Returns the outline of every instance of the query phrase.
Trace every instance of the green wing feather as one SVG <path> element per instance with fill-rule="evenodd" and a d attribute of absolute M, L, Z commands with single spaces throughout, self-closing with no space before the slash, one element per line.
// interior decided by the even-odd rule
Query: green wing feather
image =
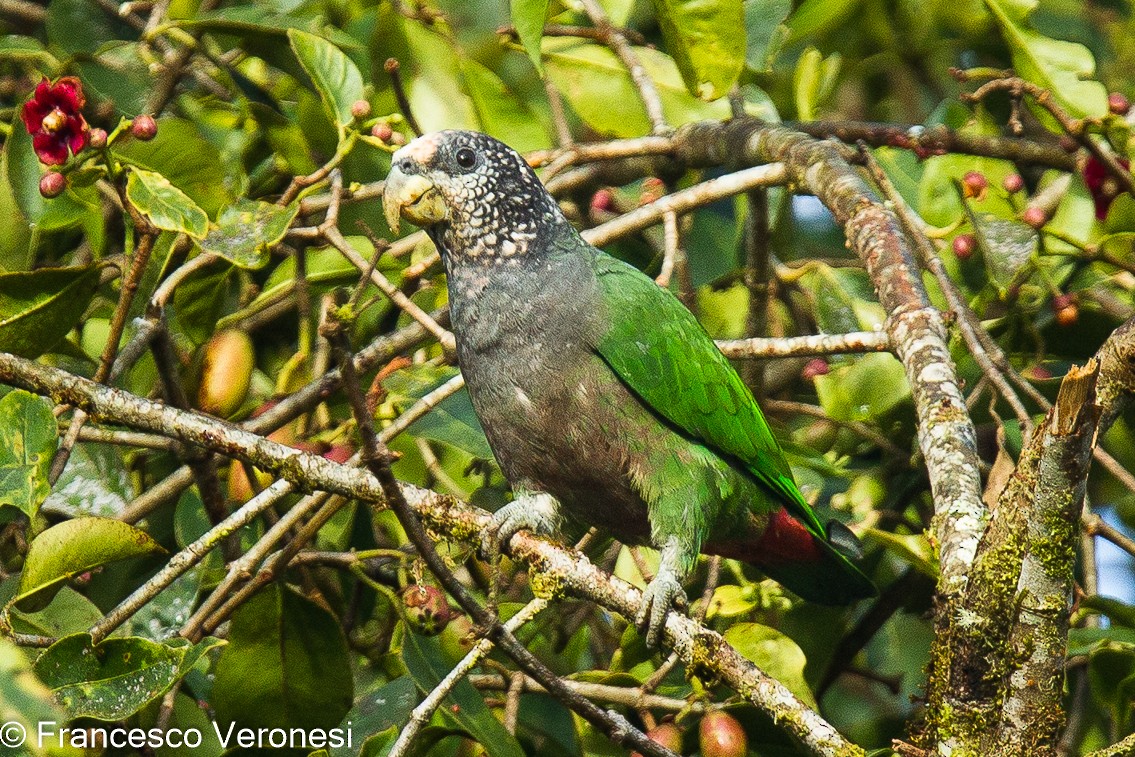
<path fill-rule="evenodd" d="M 791 470 L 752 395 L 695 317 L 675 298 L 631 266 L 596 250 L 594 267 L 604 303 L 608 303 L 609 328 L 594 347 L 608 365 L 647 405 L 683 432 L 718 453 L 741 463 L 754 478 L 774 493 L 817 537 L 826 542 L 825 530 L 795 485 Z"/>

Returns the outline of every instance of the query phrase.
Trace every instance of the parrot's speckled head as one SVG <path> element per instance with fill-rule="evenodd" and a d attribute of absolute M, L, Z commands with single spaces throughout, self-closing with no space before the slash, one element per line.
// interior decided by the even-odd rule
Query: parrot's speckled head
<path fill-rule="evenodd" d="M 521 156 L 502 142 L 479 132 L 448 130 L 423 135 L 397 151 L 392 158 L 392 168 L 386 180 L 383 201 L 386 217 L 392 229 L 397 230 L 401 217 L 424 228 L 444 254 L 484 260 L 506 258 L 516 259 L 524 255 L 542 230 L 566 221 L 557 205 Z"/>

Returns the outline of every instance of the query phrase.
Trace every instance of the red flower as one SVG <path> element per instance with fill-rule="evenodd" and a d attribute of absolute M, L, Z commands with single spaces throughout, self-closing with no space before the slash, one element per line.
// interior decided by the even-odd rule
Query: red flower
<path fill-rule="evenodd" d="M 1101 220 L 1105 218 L 1112 202 L 1117 195 L 1121 193 L 1119 183 L 1108 171 L 1105 165 L 1094 156 L 1090 156 L 1083 167 L 1083 179 L 1094 201 L 1096 218 Z M 1117 158 L 1117 162 L 1125 169 L 1129 168 L 1130 164 L 1128 160 L 1123 158 Z"/>
<path fill-rule="evenodd" d="M 33 136 L 33 147 L 41 162 L 48 165 L 60 165 L 67 161 L 68 149 L 73 153 L 78 153 L 88 144 L 89 128 L 80 110 L 86 104 L 81 83 L 76 77 L 63 77 L 52 83 L 45 78 L 37 85 L 34 96 L 23 105 L 22 118 L 27 131 Z"/>

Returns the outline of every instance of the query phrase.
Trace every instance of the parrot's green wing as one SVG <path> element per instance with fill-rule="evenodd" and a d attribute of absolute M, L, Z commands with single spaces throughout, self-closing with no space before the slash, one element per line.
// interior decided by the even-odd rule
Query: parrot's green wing
<path fill-rule="evenodd" d="M 626 385 L 656 412 L 687 435 L 729 459 L 740 463 L 755 479 L 770 490 L 813 534 L 826 541 L 824 528 L 795 485 L 790 468 L 751 393 L 699 323 L 680 302 L 634 268 L 599 251 L 595 259 L 596 277 L 608 310 L 609 328 L 593 347 Z"/>

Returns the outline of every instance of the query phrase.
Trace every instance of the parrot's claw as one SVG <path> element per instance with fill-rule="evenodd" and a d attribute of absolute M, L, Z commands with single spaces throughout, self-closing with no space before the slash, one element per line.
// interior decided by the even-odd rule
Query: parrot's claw
<path fill-rule="evenodd" d="M 685 608 L 687 599 L 681 584 L 674 572 L 662 570 L 646 588 L 643 595 L 643 600 L 635 622 L 640 631 L 646 633 L 646 644 L 650 649 L 658 648 L 667 614 L 675 604 Z"/>
<path fill-rule="evenodd" d="M 512 502 L 498 510 L 493 516 L 493 524 L 487 529 L 482 538 L 482 549 L 487 554 L 492 554 L 506 544 L 518 531 L 527 530 L 537 534 L 548 535 L 555 534 L 559 529 L 561 521 L 559 502 L 549 494 L 542 492 L 521 494 Z"/>

